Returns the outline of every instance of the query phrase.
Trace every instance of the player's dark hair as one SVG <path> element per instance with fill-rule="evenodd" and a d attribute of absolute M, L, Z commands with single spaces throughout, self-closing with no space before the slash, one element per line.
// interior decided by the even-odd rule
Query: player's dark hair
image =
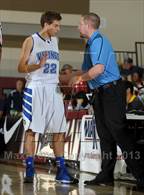
<path fill-rule="evenodd" d="M 61 13 L 59 13 L 52 11 L 48 11 L 42 14 L 40 22 L 42 27 L 44 27 L 44 23 L 52 24 L 54 20 L 56 20 L 60 21 L 62 18 L 60 14 Z"/>

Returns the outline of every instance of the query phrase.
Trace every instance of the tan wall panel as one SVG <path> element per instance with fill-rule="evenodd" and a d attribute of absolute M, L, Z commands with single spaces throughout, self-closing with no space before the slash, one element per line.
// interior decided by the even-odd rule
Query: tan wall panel
<path fill-rule="evenodd" d="M 43 0 L 39 1 L 33 0 L 1 0 L 0 4 L 0 8 L 6 10 L 12 10 L 29 11 L 38 11 L 42 12 L 46 10 L 54 10 L 63 13 L 72 13 L 79 14 L 88 12 L 89 8 L 89 0 L 78 0 L 80 1 L 74 0 L 71 1 L 67 0 Z"/>
<path fill-rule="evenodd" d="M 59 49 L 62 50 L 76 50 L 80 51 L 84 50 L 85 44 L 83 40 L 79 39 L 72 39 L 64 38 L 60 38 L 59 41 Z M 6 47 L 12 48 L 11 47 L 17 48 L 21 48 L 23 42 L 26 37 L 24 36 L 16 36 L 4 35 L 3 38 L 3 46 Z"/>
<path fill-rule="evenodd" d="M 22 74 L 18 73 L 17 69 L 17 65 L 19 60 L 20 54 L 21 49 L 12 47 L 14 48 L 3 47 L 2 58 L 2 59 L 0 67 L 0 78 L 1 76 L 14 77 L 21 77 L 25 75 L 26 74 Z M 64 66 L 62 65 L 66 63 L 67 63 L 71 64 L 75 69 L 80 68 L 81 65 L 83 60 L 83 52 L 79 51 L 69 50 L 60 50 L 60 67 Z"/>
<path fill-rule="evenodd" d="M 103 29 L 101 29 L 106 36 L 108 36 L 112 43 L 115 50 L 127 50 L 134 51 L 134 42 L 137 41 L 144 41 L 144 0 L 90 0 L 90 11 L 92 12 L 96 12 L 101 18 L 105 19 L 105 24 Z"/>
<path fill-rule="evenodd" d="M 85 46 L 85 42 L 81 39 L 72 39 L 60 38 L 59 41 L 59 46 L 60 50 L 77 50 L 75 51 L 79 50 L 77 51 L 83 51 Z"/>
<path fill-rule="evenodd" d="M 17 48 L 21 48 L 22 46 L 22 44 L 26 37 L 24 36 L 17 36 L 3 35 L 3 47 L 10 47 L 11 48 L 12 47 Z"/>

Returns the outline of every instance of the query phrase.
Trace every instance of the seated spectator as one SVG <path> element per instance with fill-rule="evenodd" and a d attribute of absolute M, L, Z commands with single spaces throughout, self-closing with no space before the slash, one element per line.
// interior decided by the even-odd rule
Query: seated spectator
<path fill-rule="evenodd" d="M 61 90 L 64 95 L 64 100 L 70 100 L 71 98 L 71 92 L 72 90 L 70 86 L 69 87 L 69 82 L 72 76 L 72 73 L 73 69 L 71 65 L 69 64 L 64 64 L 60 72 L 60 86 Z"/>
<path fill-rule="evenodd" d="M 123 64 L 121 65 L 120 72 L 123 79 L 124 80 L 132 81 L 132 74 L 136 72 L 139 73 L 141 73 L 143 77 L 143 75 L 144 69 L 140 67 L 136 66 L 133 65 L 133 59 L 129 58 L 125 59 Z"/>
<path fill-rule="evenodd" d="M 64 64 L 61 70 L 61 74 L 65 74 L 66 75 L 72 74 L 73 68 L 70 64 Z"/>
<path fill-rule="evenodd" d="M 3 127 L 5 116 L 5 107 L 6 103 L 5 100 L 5 96 L 1 95 L 0 98 L 0 155 L 4 153 L 3 152 L 5 149 L 4 135 L 3 131 Z"/>
<path fill-rule="evenodd" d="M 89 104 L 88 98 L 87 97 L 85 93 L 84 92 L 80 92 L 75 95 L 72 103 L 73 107 L 75 110 L 88 109 L 90 105 Z"/>
<path fill-rule="evenodd" d="M 71 100 L 75 94 L 82 91 L 83 92 L 87 93 L 89 89 L 88 88 L 87 82 L 82 81 L 82 82 L 79 83 L 74 85 L 73 88 L 71 87 L 70 83 L 69 83 L 74 76 L 77 76 L 82 74 L 82 71 L 80 70 L 73 70 L 72 66 L 69 64 L 64 64 L 60 72 L 60 78 L 59 76 L 61 90 L 64 95 L 64 100 Z"/>
<path fill-rule="evenodd" d="M 15 115 L 22 112 L 22 106 L 23 98 L 23 94 L 24 82 L 21 80 L 17 80 L 16 85 L 16 89 L 12 91 L 11 92 L 9 96 L 8 95 L 7 104 L 6 112 L 11 115 Z"/>
<path fill-rule="evenodd" d="M 137 72 L 133 72 L 135 73 L 132 73 L 132 82 L 133 84 L 137 89 L 138 90 L 144 87 L 144 84 L 142 80 L 142 73 Z"/>
<path fill-rule="evenodd" d="M 143 87 L 139 89 L 138 92 L 138 96 L 141 100 L 143 103 L 144 105 L 144 87 Z"/>
<path fill-rule="evenodd" d="M 0 99 L 0 128 L 4 127 L 3 126 L 5 114 L 6 108 L 6 97 L 5 96 L 1 96 Z"/>
<path fill-rule="evenodd" d="M 132 82 L 127 81 L 125 82 L 126 86 L 126 94 L 127 108 L 127 112 L 130 112 L 138 110 L 144 110 L 144 105 L 140 99 L 139 97 L 134 94 L 134 87 L 132 83 Z"/>

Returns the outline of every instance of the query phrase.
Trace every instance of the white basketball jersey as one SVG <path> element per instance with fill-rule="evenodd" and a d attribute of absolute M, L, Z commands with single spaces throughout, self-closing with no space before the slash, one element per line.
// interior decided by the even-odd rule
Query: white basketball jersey
<path fill-rule="evenodd" d="M 29 65 L 34 64 L 38 64 L 43 55 L 45 55 L 46 53 L 47 57 L 48 55 L 46 63 L 41 68 L 34 71 L 30 73 L 28 73 L 26 79 L 29 80 L 45 80 L 49 82 L 47 83 L 58 83 L 59 78 L 59 52 L 58 48 L 57 39 L 56 37 L 51 37 L 51 39 L 47 40 L 43 39 L 40 35 L 39 33 L 36 33 L 32 35 L 33 41 L 33 46 L 29 59 L 28 63 Z"/>

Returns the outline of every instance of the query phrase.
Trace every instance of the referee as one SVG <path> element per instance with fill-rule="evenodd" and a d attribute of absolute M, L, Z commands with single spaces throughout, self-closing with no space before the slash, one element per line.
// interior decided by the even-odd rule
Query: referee
<path fill-rule="evenodd" d="M 121 148 L 127 164 L 137 181 L 137 187 L 144 190 L 144 171 L 140 154 L 137 150 L 136 152 L 134 142 L 131 135 L 130 136 L 126 130 L 126 101 L 125 88 L 120 75 L 118 65 L 117 65 L 114 52 L 110 42 L 99 30 L 100 22 L 100 17 L 94 13 L 90 13 L 81 17 L 79 26 L 80 36 L 87 39 L 87 43 L 86 45 L 82 67 L 83 73 L 81 76 L 74 77 L 71 81 L 72 85 L 81 81 L 87 81 L 89 86 L 93 93 L 92 99 L 92 103 L 94 111 L 98 134 L 100 138 L 101 154 L 102 161 L 101 168 L 101 172 L 94 179 L 89 181 L 85 181 L 85 184 L 90 185 L 105 184 L 109 184 L 113 183 L 114 179 L 113 174 L 117 156 L 117 145 Z"/>

